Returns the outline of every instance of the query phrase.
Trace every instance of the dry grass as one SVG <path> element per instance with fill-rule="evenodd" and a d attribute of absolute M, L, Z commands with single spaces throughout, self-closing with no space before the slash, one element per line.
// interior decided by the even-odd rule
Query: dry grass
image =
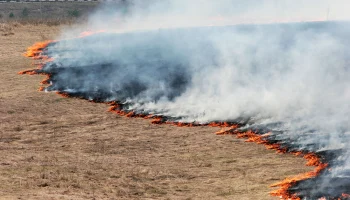
<path fill-rule="evenodd" d="M 247 143 L 232 136 L 217 136 L 213 133 L 218 129 L 207 127 L 183 128 L 166 125 L 151 125 L 148 120 L 123 118 L 107 112 L 107 105 L 91 103 L 76 99 L 65 99 L 53 93 L 37 92 L 42 76 L 17 76 L 18 71 L 29 68 L 31 61 L 21 56 L 25 49 L 33 43 L 44 38 L 53 39 L 61 27 L 41 25 L 35 26 L 19 25 L 8 28 L 4 24 L 4 30 L 10 30 L 14 35 L 0 36 L 0 91 L 0 152 L 0 199 L 237 199 L 244 200 L 257 199 L 261 200 L 273 199 L 267 194 L 270 190 L 269 185 L 288 176 L 309 170 L 304 166 L 305 160 L 289 155 L 282 155 L 255 144 Z"/>
<path fill-rule="evenodd" d="M 13 29 L 13 25 L 8 23 L 0 23 L 0 32 L 1 36 L 5 36 L 12 35 L 14 34 Z"/>
<path fill-rule="evenodd" d="M 67 25 L 71 25 L 75 23 L 77 23 L 83 19 L 60 18 L 49 18 L 45 19 L 41 18 L 29 18 L 27 19 L 17 19 L 5 21 L 1 24 L 14 25 L 31 25 L 36 26 L 41 25 L 52 26 Z"/>

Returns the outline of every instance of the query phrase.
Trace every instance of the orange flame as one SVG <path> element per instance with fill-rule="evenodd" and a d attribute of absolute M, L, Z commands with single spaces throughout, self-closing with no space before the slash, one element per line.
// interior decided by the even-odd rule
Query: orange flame
<path fill-rule="evenodd" d="M 79 38 L 88 36 L 99 33 L 106 32 L 105 30 L 101 30 L 97 31 L 87 31 L 81 32 L 79 36 L 78 35 Z"/>
<path fill-rule="evenodd" d="M 307 161 L 306 165 L 309 166 L 314 166 L 316 167 L 313 171 L 300 174 L 296 176 L 287 178 L 284 180 L 280 182 L 271 185 L 271 187 L 280 187 L 280 188 L 269 193 L 273 196 L 278 196 L 282 198 L 283 199 L 300 200 L 300 198 L 296 196 L 298 195 L 296 194 L 289 194 L 288 189 L 298 182 L 304 180 L 314 177 L 316 177 L 321 171 L 325 169 L 328 165 L 327 163 L 322 163 L 317 155 L 313 153 L 308 153 L 304 155 L 304 157 Z"/>
<path fill-rule="evenodd" d="M 151 114 L 137 114 L 133 111 L 125 111 L 121 109 L 121 105 L 117 103 L 113 102 L 108 104 L 112 105 L 109 109 L 110 112 L 113 112 L 121 116 L 125 116 L 131 118 L 137 118 L 152 119 L 151 123 L 154 124 L 169 124 L 174 125 L 180 127 L 191 127 L 200 126 L 221 127 L 228 127 L 230 130 L 238 128 L 238 125 L 233 123 L 223 122 L 212 122 L 208 124 L 203 124 L 192 122 L 185 122 L 167 121 L 164 117 L 160 116 L 155 116 Z"/>
<path fill-rule="evenodd" d="M 61 96 L 66 98 L 70 97 L 69 94 L 68 94 L 64 92 L 60 92 L 58 91 L 55 93 Z"/>
<path fill-rule="evenodd" d="M 52 40 L 46 40 L 48 41 L 38 42 L 33 45 L 29 47 L 28 47 L 27 51 L 24 55 L 27 57 L 31 57 L 36 58 L 41 53 L 43 49 L 47 47 L 50 43 L 55 42 Z"/>
<path fill-rule="evenodd" d="M 350 194 L 343 193 L 342 196 L 342 197 L 346 198 L 350 198 Z"/>
<path fill-rule="evenodd" d="M 41 86 L 40 86 L 38 90 L 39 91 L 44 91 L 45 89 L 45 87 Z"/>
<path fill-rule="evenodd" d="M 35 70 L 22 70 L 24 71 L 20 71 L 17 73 L 22 75 L 24 74 L 31 75 L 37 74 Z"/>
<path fill-rule="evenodd" d="M 271 187 L 281 187 L 274 191 L 270 192 L 270 195 L 279 197 L 282 199 L 297 200 L 301 199 L 295 194 L 288 193 L 288 189 L 298 182 L 304 180 L 317 176 L 321 171 L 325 169 L 328 165 L 327 163 L 322 163 L 317 155 L 313 153 L 308 153 L 304 154 L 301 152 L 289 152 L 296 156 L 305 155 L 303 156 L 307 161 L 306 166 L 315 166 L 315 169 L 313 171 L 302 174 L 292 177 L 286 179 L 278 183 L 271 185 Z M 250 130 L 244 132 L 240 132 L 233 129 L 229 129 L 227 130 L 223 130 L 216 133 L 219 134 L 235 134 L 239 138 L 246 138 L 246 142 L 254 142 L 260 144 L 264 144 L 267 149 L 273 149 L 280 153 L 288 153 L 287 149 L 280 146 L 280 144 L 270 144 L 268 140 L 264 138 L 271 134 L 269 133 L 261 135 L 254 132 Z"/>

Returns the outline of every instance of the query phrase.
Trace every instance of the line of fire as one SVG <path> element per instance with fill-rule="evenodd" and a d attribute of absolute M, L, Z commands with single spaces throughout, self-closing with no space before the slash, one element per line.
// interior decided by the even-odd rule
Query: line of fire
<path fill-rule="evenodd" d="M 259 82 L 261 74 L 268 73 L 262 78 L 273 80 L 282 77 L 286 83 L 290 76 L 284 74 L 295 73 L 292 66 L 300 64 L 313 64 L 315 59 L 312 53 L 319 50 L 330 64 L 339 65 L 346 72 L 350 73 L 348 52 L 350 29 L 344 28 L 350 24 L 346 22 L 327 21 L 319 22 L 288 23 L 255 25 L 247 24 L 230 26 L 185 28 L 180 28 L 122 33 L 104 32 L 106 31 L 86 32 L 76 38 L 64 40 L 39 42 L 28 48 L 25 56 L 32 58 L 35 69 L 18 72 L 21 74 L 39 74 L 47 76 L 41 83 L 40 91 L 55 92 L 64 97 L 85 99 L 97 103 L 105 103 L 110 106 L 109 111 L 125 117 L 150 119 L 152 124 L 166 124 L 184 127 L 201 126 L 222 127 L 217 135 L 231 134 L 250 142 L 264 145 L 268 148 L 282 154 L 291 154 L 305 158 L 308 166 L 314 166 L 313 171 L 287 178 L 270 186 L 275 189 L 269 194 L 284 199 L 298 200 L 303 199 L 350 199 L 350 171 L 347 165 L 348 150 L 346 145 L 336 144 L 334 148 L 328 141 L 335 137 L 345 143 L 349 135 L 349 125 L 326 129 L 318 128 L 309 122 L 305 125 L 300 122 L 304 117 L 289 117 L 267 121 L 274 118 L 253 111 L 237 117 L 212 117 L 219 108 L 214 104 L 210 107 L 204 107 L 203 111 L 194 114 L 185 96 L 196 89 L 205 88 L 209 74 L 199 88 L 198 74 L 205 73 L 215 75 L 227 56 L 235 73 L 250 73 L 250 79 L 232 86 L 233 90 L 240 88 L 242 95 L 256 80 L 256 84 L 266 84 L 265 88 L 272 93 L 276 92 L 267 80 Z M 257 53 L 262 49 L 266 49 L 278 44 L 278 56 L 273 52 L 267 55 L 253 57 L 249 55 L 263 55 Z M 289 66 L 279 66 L 279 74 L 269 73 L 269 67 L 279 62 L 284 63 L 294 63 Z M 345 96 L 349 94 L 348 86 L 332 81 L 327 84 L 334 84 L 334 88 L 341 88 Z M 342 49 L 328 44 L 319 45 L 327 39 L 347 48 Z M 284 52 L 299 53 L 298 60 L 288 60 L 290 54 L 284 56 Z M 244 39 L 258 36 L 259 40 L 252 42 Z M 220 48 L 233 51 L 237 53 L 222 53 Z M 299 129 L 285 128 L 290 126 L 302 124 Z M 242 72 L 240 64 L 250 68 Z M 230 97 L 229 93 L 223 98 L 239 98 L 239 96 Z M 342 56 L 330 61 L 335 54 Z M 335 94 L 334 98 L 341 98 L 342 94 Z M 236 52 L 238 48 L 245 52 L 241 54 Z M 225 88 L 217 83 L 218 90 Z M 329 70 L 327 75 L 332 76 L 333 72 Z M 199 96 L 198 105 L 203 100 Z M 254 105 L 246 104 L 246 109 Z M 312 69 L 305 66 L 305 71 Z M 296 72 L 303 75 L 303 70 Z M 338 134 L 330 131 L 339 130 Z M 342 75 L 337 74 L 336 76 L 341 79 Z M 320 51 L 323 47 L 328 51 Z M 305 86 L 307 90 L 313 86 Z M 182 38 L 177 41 L 173 38 Z M 187 108 L 182 110 L 182 105 Z M 214 110 L 211 114 L 208 110 Z M 305 61 L 298 63 L 301 59 Z"/>

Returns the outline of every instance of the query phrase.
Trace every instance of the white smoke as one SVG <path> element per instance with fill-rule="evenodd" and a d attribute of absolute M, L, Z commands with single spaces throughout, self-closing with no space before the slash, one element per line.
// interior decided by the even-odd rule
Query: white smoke
<path fill-rule="evenodd" d="M 80 32 L 85 31 L 96 31 L 100 30 L 121 32 L 139 30 L 160 29 L 167 28 L 203 26 L 218 26 L 249 23 L 265 23 L 288 22 L 314 21 L 333 20 L 345 20 L 350 19 L 350 13 L 348 12 L 350 8 L 348 1 L 344 0 L 246 0 L 222 0 L 218 1 L 204 0 L 117 0 L 102 4 L 95 12 L 91 13 L 87 23 L 81 24 L 78 28 L 67 27 L 62 33 L 60 39 L 75 36 Z"/>
<path fill-rule="evenodd" d="M 104 29 L 105 30 L 119 30 L 123 31 L 128 30 L 151 29 L 175 27 L 182 27 L 205 26 L 250 23 L 263 23 L 312 21 L 329 20 L 345 20 L 350 19 L 350 15 L 348 11 L 350 7 L 349 3 L 345 0 L 243 0 L 222 0 L 218 1 L 204 0 L 195 0 L 191 1 L 183 0 L 178 0 L 174 1 L 170 0 L 128 0 L 123 3 L 102 5 L 98 11 L 91 15 L 88 25 L 92 30 Z"/>
<path fill-rule="evenodd" d="M 180 59 L 186 56 L 192 76 L 191 85 L 186 91 L 174 100 L 170 101 L 166 99 L 156 102 L 146 102 L 142 99 L 134 100 L 142 103 L 142 109 L 174 116 L 181 116 L 190 121 L 206 121 L 234 119 L 243 116 L 259 118 L 273 118 L 277 121 L 287 121 L 305 119 L 305 124 L 312 124 L 318 129 L 329 131 L 340 127 L 338 123 L 342 124 L 342 128 L 349 129 L 348 121 L 350 92 L 348 75 L 347 45 L 334 37 L 342 37 L 349 29 L 343 25 L 329 26 L 329 29 L 337 29 L 341 27 L 341 31 L 331 30 L 331 34 L 326 32 L 318 32 L 318 28 L 307 30 L 295 30 L 292 26 L 286 30 L 277 26 L 260 27 L 251 32 L 238 31 L 233 33 L 231 30 L 216 32 L 205 38 L 215 51 L 216 57 L 214 63 L 205 57 L 206 49 L 201 49 L 197 46 L 188 48 L 186 53 L 175 52 L 183 49 L 180 45 L 192 45 L 183 43 L 183 38 L 172 37 L 171 42 L 166 39 L 159 38 L 159 43 L 171 43 L 174 48 L 172 52 L 164 56 L 168 59 Z M 295 22 L 313 20 L 343 20 L 350 19 L 349 6 L 344 0 L 311 0 L 307 1 L 297 0 L 267 0 L 263 1 L 253 0 L 223 0 L 219 2 L 208 0 L 184 1 L 186 0 L 170 1 L 153 0 L 145 1 L 134 0 L 104 5 L 90 16 L 86 29 L 95 31 L 104 30 L 108 32 L 168 28 L 183 27 L 194 27 L 249 23 Z M 133 59 L 116 46 L 120 43 L 111 41 L 107 36 L 104 42 L 103 38 L 83 44 L 73 44 L 80 50 L 91 54 L 90 59 L 82 59 L 79 55 L 79 64 L 86 64 L 92 62 L 121 60 L 128 62 Z M 146 40 L 157 40 L 144 33 L 144 38 L 131 37 L 127 42 L 131 45 L 149 44 Z M 195 38 L 202 37 L 194 31 L 186 36 Z M 288 34 L 293 34 L 293 41 L 284 41 Z"/>

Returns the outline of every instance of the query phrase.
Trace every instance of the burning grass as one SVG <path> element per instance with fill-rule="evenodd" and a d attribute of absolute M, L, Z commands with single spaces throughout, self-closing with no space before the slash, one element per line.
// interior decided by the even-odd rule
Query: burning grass
<path fill-rule="evenodd" d="M 307 160 L 307 166 L 312 166 L 316 168 L 312 171 L 292 177 L 286 179 L 280 182 L 271 185 L 271 187 L 280 187 L 276 190 L 269 193 L 273 196 L 276 196 L 282 199 L 288 199 L 297 200 L 301 199 L 298 192 L 292 192 L 291 188 L 308 179 L 314 178 L 324 171 L 328 169 L 329 165 L 320 158 L 316 153 L 304 151 L 299 151 L 287 148 L 289 146 L 281 145 L 278 141 L 274 142 L 269 139 L 270 133 L 262 132 L 256 132 L 252 130 L 241 131 L 241 128 L 246 124 L 242 124 L 233 122 L 211 122 L 206 124 L 181 122 L 166 116 L 149 114 L 150 113 L 141 113 L 131 110 L 124 109 L 124 105 L 117 102 L 109 102 L 110 106 L 109 112 L 110 111 L 122 116 L 137 118 L 152 119 L 151 124 L 170 124 L 181 127 L 209 126 L 214 127 L 219 127 L 223 128 L 222 130 L 217 132 L 218 135 L 231 134 L 235 135 L 239 138 L 244 138 L 246 142 L 253 142 L 264 145 L 268 149 L 276 150 L 279 153 L 290 153 L 297 156 L 303 156 L 303 158 Z M 49 57 L 41 54 L 46 47 L 54 41 L 46 41 L 44 42 L 35 44 L 34 46 L 30 47 L 25 55 L 32 58 L 43 62 L 42 64 L 52 61 Z M 38 74 L 42 72 L 35 70 L 29 70 L 20 72 L 20 74 Z M 79 95 L 75 96 L 68 93 L 58 91 L 57 93 L 64 97 L 80 97 Z M 50 79 L 50 74 L 42 73 L 48 76 L 41 84 L 48 84 Z M 350 198 L 347 194 L 343 193 L 342 195 L 335 198 L 344 199 Z M 44 91 L 44 86 L 39 89 Z M 39 64 L 38 70 L 42 67 Z M 99 102 L 99 100 L 94 100 L 92 101 Z M 321 197 L 322 199 L 327 197 Z"/>
<path fill-rule="evenodd" d="M 113 72 L 114 68 L 119 69 L 120 65 L 107 64 L 103 63 L 94 65 L 80 66 L 84 69 L 66 67 L 59 62 L 55 63 L 50 54 L 48 47 L 52 44 L 54 45 L 55 41 L 44 41 L 46 42 L 38 43 L 29 48 L 25 56 L 33 58 L 37 63 L 38 68 L 33 70 L 29 70 L 18 72 L 21 74 L 43 74 L 48 77 L 40 83 L 50 86 L 46 87 L 43 86 L 38 90 L 53 91 L 64 97 L 73 97 L 85 99 L 98 103 L 108 103 L 110 107 L 109 111 L 125 117 L 151 119 L 151 124 L 169 124 L 181 127 L 202 127 L 206 126 L 215 127 L 220 127 L 223 129 L 215 133 L 218 135 L 224 135 L 228 134 L 235 135 L 239 138 L 243 138 L 247 142 L 252 142 L 263 145 L 268 149 L 274 150 L 279 153 L 287 153 L 302 157 L 307 160 L 306 166 L 314 167 L 314 170 L 309 172 L 300 174 L 296 176 L 287 178 L 280 182 L 271 185 L 271 187 L 280 187 L 269 194 L 284 199 L 288 199 L 297 200 L 306 198 L 317 199 L 348 199 L 346 186 L 347 182 L 345 182 L 345 187 L 338 184 L 332 188 L 321 191 L 318 185 L 318 180 L 326 179 L 333 180 L 329 172 L 333 164 L 333 157 L 324 155 L 319 152 L 316 153 L 317 147 L 306 149 L 284 139 L 279 139 L 277 135 L 284 131 L 269 129 L 266 125 L 266 129 L 255 129 L 246 122 L 232 121 L 234 122 L 214 121 L 207 123 L 187 122 L 183 122 L 181 117 L 170 117 L 165 114 L 157 114 L 157 111 L 152 112 L 148 112 L 141 109 L 132 109 L 133 104 L 123 100 L 124 96 L 121 101 L 114 101 L 106 100 L 115 98 L 115 94 L 119 95 L 118 91 L 122 90 L 126 91 L 126 95 L 133 95 L 143 90 L 143 85 L 133 81 L 127 82 L 126 87 L 117 88 L 116 92 L 111 95 L 112 98 L 108 98 L 108 91 L 105 91 L 97 86 L 87 88 L 87 90 L 72 89 L 77 83 L 73 81 L 67 84 L 68 80 L 60 79 L 59 73 L 64 71 L 64 78 L 68 75 L 74 78 L 77 76 L 84 77 L 84 71 L 94 71 L 97 66 L 107 70 L 103 72 L 101 77 L 92 75 L 94 80 L 98 80 Z M 169 73 L 169 76 L 176 77 L 174 83 L 170 84 L 170 90 L 174 88 L 179 88 L 187 84 L 186 79 L 181 79 L 184 74 L 179 75 L 175 73 Z M 85 38 L 94 37 L 94 32 L 84 32 L 78 38 L 84 41 Z M 175 90 L 167 97 L 170 99 L 182 90 Z M 106 82 L 98 82 L 99 85 Z M 74 48 L 69 50 L 74 52 Z M 74 44 L 67 44 L 73 46 Z"/>
<path fill-rule="evenodd" d="M 45 58 L 48 58 L 46 57 L 41 57 L 40 54 L 43 50 L 45 48 L 51 43 L 54 41 L 49 40 L 47 41 L 45 41 L 36 43 L 32 46 L 27 49 L 27 52 L 23 55 L 27 57 L 32 57 L 34 59 L 39 59 L 45 61 Z"/>
<path fill-rule="evenodd" d="M 111 113 L 105 113 L 106 104 L 82 103 L 79 99 L 63 98 L 54 94 L 36 93 L 37 85 L 42 77 L 36 76 L 26 77 L 15 75 L 31 62 L 21 57 L 23 50 L 36 41 L 42 40 L 41 33 L 47 38 L 53 38 L 60 32 L 54 27 L 43 26 L 37 27 L 25 26 L 17 28 L 15 36 L 0 37 L 1 42 L 0 50 L 2 58 L 1 67 L 2 89 L 0 100 L 1 110 L 1 131 L 0 180 L 0 199 L 97 199 L 176 199 L 180 198 L 205 199 L 214 199 L 223 198 L 247 200 L 252 199 L 269 200 L 267 185 L 285 176 L 303 172 L 308 168 L 302 166 L 302 159 L 295 159 L 290 156 L 283 156 L 272 153 L 259 146 L 247 144 L 230 136 L 218 137 L 210 133 L 215 132 L 217 128 L 203 127 L 181 128 L 173 126 L 159 126 L 150 124 L 145 120 L 120 117 Z M 271 169 L 271 165 L 278 166 L 278 171 Z M 289 168 L 296 164 L 298 168 Z"/>
<path fill-rule="evenodd" d="M 300 151 L 296 151 L 288 152 L 288 148 L 281 147 L 281 145 L 277 144 L 270 143 L 266 138 L 270 133 L 263 134 L 259 134 L 254 132 L 250 130 L 243 132 L 237 131 L 235 127 L 228 130 L 223 130 L 216 133 L 220 135 L 225 134 L 233 134 L 240 138 L 244 138 L 246 142 L 254 142 L 258 144 L 263 144 L 267 149 L 271 149 L 276 151 L 279 153 L 290 153 L 296 156 L 303 156 L 303 158 L 307 160 L 306 166 L 313 166 L 315 167 L 314 171 L 309 172 L 297 175 L 293 177 L 289 177 L 282 181 L 271 185 L 271 187 L 281 187 L 278 189 L 269 193 L 273 196 L 279 197 L 282 199 L 301 200 L 297 193 L 292 193 L 288 190 L 297 183 L 304 180 L 311 178 L 316 177 L 321 171 L 326 169 L 328 165 L 327 163 L 322 163 L 319 157 L 314 153 L 304 153 Z"/>

